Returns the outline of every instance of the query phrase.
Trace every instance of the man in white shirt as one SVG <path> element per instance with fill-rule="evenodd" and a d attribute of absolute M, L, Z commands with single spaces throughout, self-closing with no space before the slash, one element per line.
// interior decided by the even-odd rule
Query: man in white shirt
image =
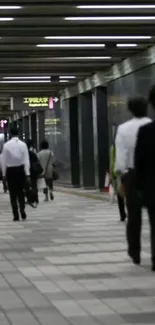
<path fill-rule="evenodd" d="M 2 156 L 2 169 L 3 179 L 7 180 L 10 197 L 11 204 L 14 218 L 13 221 L 19 221 L 19 215 L 18 204 L 19 202 L 20 213 L 23 220 L 26 220 L 25 205 L 24 189 L 26 178 L 28 179 L 30 175 L 30 166 L 28 150 L 26 144 L 19 139 L 18 134 L 18 129 L 12 129 L 11 132 L 12 139 L 7 142 L 4 146 Z"/>
<path fill-rule="evenodd" d="M 135 264 L 140 264 L 141 237 L 141 225 L 142 203 L 140 198 L 138 195 L 135 182 L 134 159 L 135 150 L 138 132 L 140 127 L 152 121 L 147 116 L 147 102 L 142 98 L 136 98 L 128 101 L 128 110 L 132 113 L 133 117 L 131 120 L 119 126 L 117 133 L 116 140 L 116 161 L 115 166 L 116 172 L 120 174 L 121 176 L 125 191 L 126 201 L 128 213 L 127 231 L 128 251 L 129 256 L 130 256 Z"/>

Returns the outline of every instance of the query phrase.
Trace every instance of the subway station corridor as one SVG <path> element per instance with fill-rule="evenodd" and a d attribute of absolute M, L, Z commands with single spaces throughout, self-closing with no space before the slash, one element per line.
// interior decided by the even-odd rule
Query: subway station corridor
<path fill-rule="evenodd" d="M 155 275 L 150 271 L 149 238 L 149 228 L 145 217 L 143 232 L 143 259 L 141 268 L 131 264 L 126 254 L 125 225 L 119 223 L 116 205 L 111 205 L 105 201 L 93 200 L 57 192 L 55 192 L 55 202 L 45 204 L 42 197 L 39 209 L 27 208 L 28 222 L 13 223 L 8 196 L 0 194 L 1 213 L 0 218 L 0 325 L 81 325 L 97 325 L 101 324 L 108 325 L 155 324 Z"/>

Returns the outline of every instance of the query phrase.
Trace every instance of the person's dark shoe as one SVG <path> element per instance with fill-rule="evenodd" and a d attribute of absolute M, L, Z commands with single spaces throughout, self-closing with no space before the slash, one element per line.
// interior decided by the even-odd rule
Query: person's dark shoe
<path fill-rule="evenodd" d="M 27 219 L 27 216 L 25 212 L 21 212 L 21 217 L 23 221 Z"/>
<path fill-rule="evenodd" d="M 122 222 L 126 222 L 125 221 L 127 217 L 125 214 L 123 217 L 121 217 L 120 221 Z"/>
<path fill-rule="evenodd" d="M 133 254 L 130 252 L 128 252 L 129 257 L 132 259 L 133 264 L 138 265 L 142 264 L 141 263 L 141 258 L 139 253 L 135 254 Z"/>
<path fill-rule="evenodd" d="M 141 261 L 140 256 L 136 256 L 132 257 L 133 264 L 138 265 L 142 264 L 141 263 Z"/>
<path fill-rule="evenodd" d="M 153 264 L 152 267 L 152 271 L 155 272 L 155 264 Z"/>
<path fill-rule="evenodd" d="M 13 218 L 13 222 L 19 222 L 19 218 Z"/>
<path fill-rule="evenodd" d="M 52 192 L 50 194 L 50 199 L 53 200 L 54 200 L 54 196 Z"/>

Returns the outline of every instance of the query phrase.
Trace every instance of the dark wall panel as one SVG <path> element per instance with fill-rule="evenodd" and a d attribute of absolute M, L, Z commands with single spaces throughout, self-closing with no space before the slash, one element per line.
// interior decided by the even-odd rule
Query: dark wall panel
<path fill-rule="evenodd" d="M 109 167 L 109 135 L 108 120 L 107 99 L 107 89 L 104 87 L 97 87 L 95 91 L 96 99 L 97 122 L 97 133 L 98 153 L 98 169 L 99 187 L 101 190 L 104 189 L 106 172 L 108 171 Z"/>
<path fill-rule="evenodd" d="M 76 97 L 72 97 L 74 98 L 70 98 L 69 104 L 69 108 L 70 128 L 70 147 L 71 167 L 71 181 L 73 186 L 76 187 L 80 187 L 80 167 L 79 148 L 79 136 L 78 117 L 78 98 Z"/>
<path fill-rule="evenodd" d="M 82 166 L 83 184 L 84 188 L 94 188 L 95 186 L 95 171 L 94 150 L 94 139 L 93 124 L 93 120 L 92 99 L 92 93 L 91 94 L 90 92 L 79 95 L 79 104 L 80 116 L 81 132 L 82 160 Z"/>
<path fill-rule="evenodd" d="M 128 75 L 109 83 L 108 86 L 108 107 L 109 121 L 110 143 L 112 140 L 112 133 L 115 133 L 114 130 L 119 124 L 125 122 L 131 116 L 127 110 L 127 102 L 128 98 L 138 96 L 143 96 L 148 98 L 148 94 L 151 87 L 155 82 L 155 65 L 152 65 Z M 152 110 L 149 108 L 149 116 L 153 116 Z"/>

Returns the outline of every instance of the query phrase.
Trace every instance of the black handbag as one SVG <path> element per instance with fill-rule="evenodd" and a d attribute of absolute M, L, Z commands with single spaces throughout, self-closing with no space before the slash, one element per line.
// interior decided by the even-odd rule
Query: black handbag
<path fill-rule="evenodd" d="M 53 181 L 57 181 L 59 179 L 59 175 L 57 171 L 56 172 L 56 167 L 54 167 L 52 175 L 52 179 Z"/>
<path fill-rule="evenodd" d="M 38 179 L 43 172 L 43 169 L 36 154 L 33 152 L 29 152 L 30 158 L 30 172 L 33 177 L 33 175 L 36 176 Z"/>
<path fill-rule="evenodd" d="M 37 161 L 32 163 L 31 166 L 31 172 L 37 176 L 38 177 L 43 173 L 43 169 L 39 161 L 40 160 Z"/>
<path fill-rule="evenodd" d="M 36 203 L 36 190 L 34 189 L 32 189 L 31 184 L 26 183 L 25 186 L 25 196 L 27 200 L 27 202 L 31 207 L 36 208 L 36 206 L 34 206 L 34 203 Z"/>

